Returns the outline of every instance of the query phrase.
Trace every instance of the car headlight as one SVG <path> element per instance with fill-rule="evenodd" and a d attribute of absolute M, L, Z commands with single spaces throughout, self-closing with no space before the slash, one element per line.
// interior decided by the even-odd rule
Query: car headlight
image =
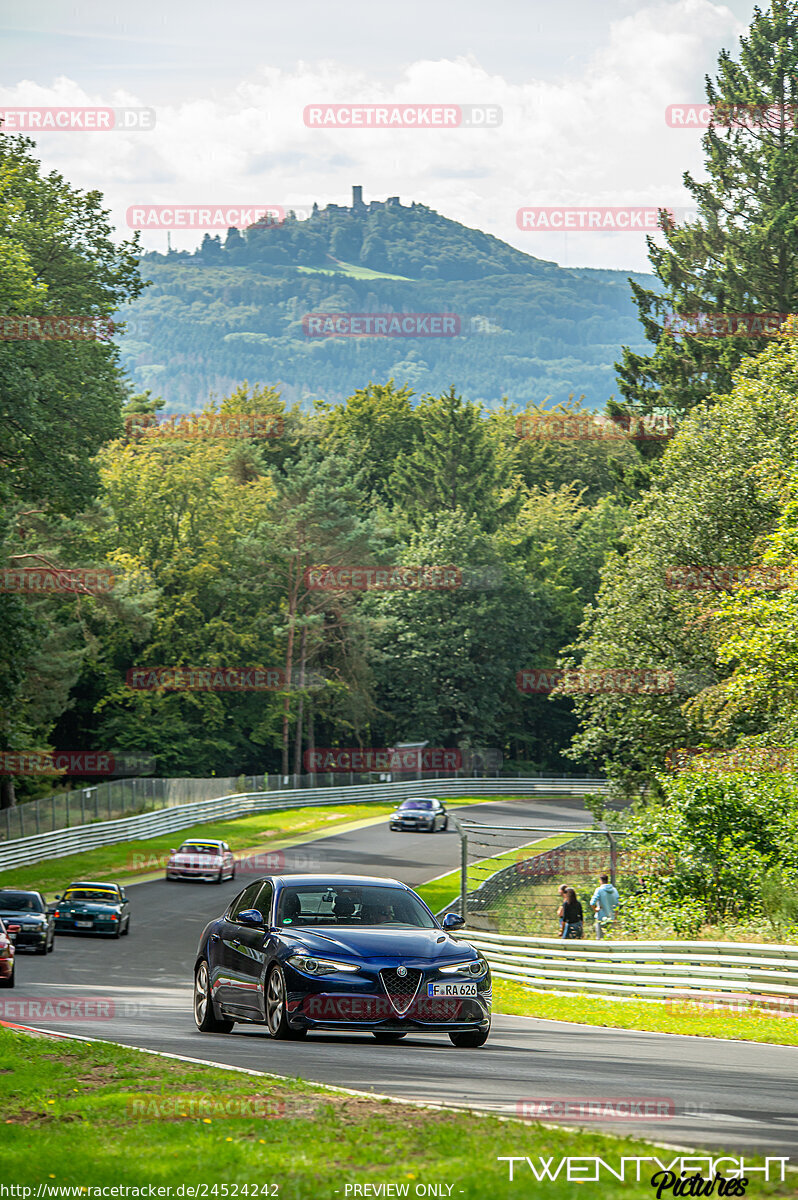
<path fill-rule="evenodd" d="M 287 961 L 290 966 L 303 973 L 316 976 L 337 973 L 349 973 L 357 971 L 361 968 L 355 964 L 300 954 L 292 954 Z"/>
<path fill-rule="evenodd" d="M 468 960 L 440 967 L 439 970 L 441 974 L 464 974 L 476 978 L 483 976 L 488 971 L 488 964 L 481 956 L 474 960 Z"/>

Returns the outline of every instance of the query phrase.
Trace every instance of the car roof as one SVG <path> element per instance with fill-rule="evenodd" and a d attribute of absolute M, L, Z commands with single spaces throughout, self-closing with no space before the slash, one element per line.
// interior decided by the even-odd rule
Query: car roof
<path fill-rule="evenodd" d="M 115 883 L 111 883 L 106 881 L 78 881 L 68 884 L 66 890 L 73 888 L 93 888 L 112 889 L 119 890 L 119 885 Z"/>
<path fill-rule="evenodd" d="M 39 896 L 43 895 L 38 890 L 19 887 L 10 884 L 8 885 L 0 885 L 0 895 L 4 892 L 13 892 L 16 894 L 32 896 Z"/>
<path fill-rule="evenodd" d="M 332 886 L 339 886 L 384 885 L 397 886 L 409 890 L 406 885 L 395 879 L 385 877 L 354 875 L 294 873 L 271 877 L 281 886 L 291 886 L 297 884 L 320 884 Z"/>
<path fill-rule="evenodd" d="M 183 840 L 183 844 L 209 845 L 220 846 L 226 844 L 223 839 L 211 839 L 199 837 L 190 837 Z"/>

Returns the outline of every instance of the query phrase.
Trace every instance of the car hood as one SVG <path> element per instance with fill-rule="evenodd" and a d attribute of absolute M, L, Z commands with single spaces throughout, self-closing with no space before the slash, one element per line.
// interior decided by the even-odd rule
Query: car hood
<path fill-rule="evenodd" d="M 284 938 L 321 957 L 341 955 L 367 958 L 425 959 L 432 963 L 444 963 L 473 957 L 474 953 L 471 947 L 455 941 L 439 930 L 368 928 L 364 929 L 341 927 L 324 933 L 298 928 L 294 931 L 284 926 L 280 932 Z"/>
<path fill-rule="evenodd" d="M 4 922 L 9 919 L 13 921 L 24 920 L 30 921 L 39 920 L 46 920 L 47 916 L 43 913 L 0 908 L 0 917 Z"/>
<path fill-rule="evenodd" d="M 66 902 L 58 902 L 57 907 L 59 912 L 69 911 L 100 914 L 108 912 L 120 911 L 121 905 L 119 902 L 108 902 L 68 901 Z"/>

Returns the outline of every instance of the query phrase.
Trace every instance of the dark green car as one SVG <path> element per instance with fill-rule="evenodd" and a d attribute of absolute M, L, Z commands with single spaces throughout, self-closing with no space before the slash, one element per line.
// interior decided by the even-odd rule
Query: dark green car
<path fill-rule="evenodd" d="M 129 903 L 124 889 L 116 884 L 97 882 L 76 882 L 69 886 L 62 895 L 56 895 L 56 904 L 52 906 L 57 934 L 70 932 L 81 933 L 92 933 L 116 937 L 128 934 L 130 923 Z"/>

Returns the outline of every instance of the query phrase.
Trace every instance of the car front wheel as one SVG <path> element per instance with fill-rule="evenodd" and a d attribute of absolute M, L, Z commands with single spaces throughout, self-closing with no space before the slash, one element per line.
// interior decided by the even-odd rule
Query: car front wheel
<path fill-rule="evenodd" d="M 289 1025 L 287 1019 L 285 979 L 280 965 L 274 965 L 267 979 L 265 1001 L 267 1029 L 271 1037 L 278 1040 L 301 1039 L 306 1035 L 306 1029 L 294 1030 Z"/>
<path fill-rule="evenodd" d="M 14 988 L 15 984 L 15 967 L 14 965 L 10 977 L 6 978 L 0 979 L 0 988 Z"/>
<path fill-rule="evenodd" d="M 203 960 L 198 965 L 195 972 L 193 1007 L 195 1022 L 199 1031 L 204 1032 L 229 1033 L 235 1024 L 233 1020 L 216 1018 L 210 987 L 210 980 L 207 961 Z"/>
<path fill-rule="evenodd" d="M 478 1048 L 485 1044 L 488 1038 L 490 1030 L 470 1030 L 466 1031 L 450 1032 L 449 1037 L 455 1047 L 462 1048 Z"/>

